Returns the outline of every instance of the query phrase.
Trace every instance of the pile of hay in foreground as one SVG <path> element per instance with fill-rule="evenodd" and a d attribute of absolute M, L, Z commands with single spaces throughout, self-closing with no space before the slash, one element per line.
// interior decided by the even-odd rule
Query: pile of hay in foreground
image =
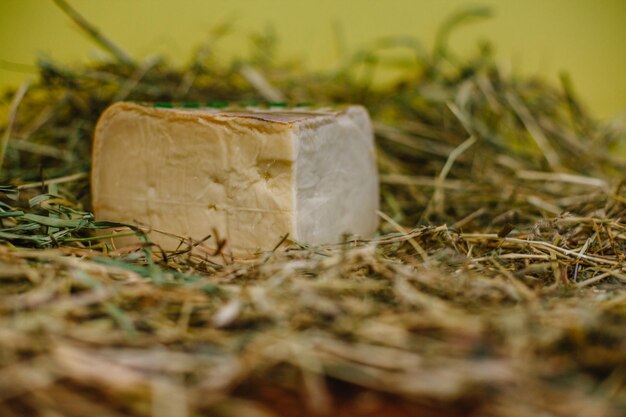
<path fill-rule="evenodd" d="M 179 70 L 158 59 L 136 62 L 95 34 L 117 59 L 84 67 L 69 67 L 42 61 L 39 81 L 5 96 L 3 106 L 8 118 L 0 195 L 0 416 L 8 416 L 320 416 L 618 416 L 626 414 L 626 194 L 622 181 L 626 166 L 611 150 L 626 134 L 624 127 L 594 122 L 580 106 L 566 76 L 558 89 L 539 80 L 502 74 L 485 46 L 474 59 L 456 59 L 445 45 L 451 23 L 443 27 L 434 52 L 427 53 L 412 39 L 387 39 L 354 55 L 335 71 L 321 74 L 274 62 L 270 40 L 257 36 L 258 53 L 245 62 L 224 62 L 212 54 L 212 43 L 201 47 L 186 68 Z M 131 251 L 112 247 L 107 237 L 95 237 L 91 230 L 111 226 L 93 221 L 89 208 L 88 176 L 91 134 L 97 117 L 106 106 L 117 100 L 202 102 L 227 101 L 351 102 L 365 104 L 375 121 L 382 186 L 382 225 L 376 238 L 308 248 L 288 240 L 252 261 L 234 262 L 224 255 L 219 263 L 196 257 L 190 249 L 165 254 L 148 243 Z M 377 69 L 393 65 L 399 80 L 384 88 L 372 82 Z M 380 52 L 390 48 L 411 58 L 399 63 Z M 129 229 L 110 229 L 111 234 L 129 233 Z"/>

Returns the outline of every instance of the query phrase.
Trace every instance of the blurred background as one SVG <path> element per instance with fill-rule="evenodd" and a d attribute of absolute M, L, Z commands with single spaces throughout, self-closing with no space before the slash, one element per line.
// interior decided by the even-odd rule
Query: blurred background
<path fill-rule="evenodd" d="M 217 52 L 228 57 L 246 56 L 251 50 L 250 37 L 252 33 L 273 32 L 279 41 L 278 55 L 287 59 L 301 59 L 304 66 L 314 69 L 331 68 L 348 53 L 386 36 L 405 35 L 416 37 L 430 50 L 439 24 L 454 11 L 473 5 L 490 6 L 494 16 L 458 30 L 452 36 L 451 45 L 458 54 L 465 55 L 477 52 L 478 41 L 487 40 L 494 44 L 496 57 L 504 70 L 525 75 L 537 74 L 555 81 L 561 71 L 569 72 L 579 95 L 595 116 L 604 119 L 626 115 L 626 0 L 484 0 L 477 2 L 458 0 L 329 0 L 303 1 L 273 0 L 69 0 L 71 4 L 113 41 L 138 58 L 162 53 L 175 63 L 184 63 L 194 48 L 211 37 L 212 29 L 229 21 L 233 26 L 233 32 L 220 42 Z M 51 0 L 0 0 L 0 88 L 17 85 L 35 72 L 34 62 L 42 54 L 63 62 L 79 62 L 104 56 Z"/>

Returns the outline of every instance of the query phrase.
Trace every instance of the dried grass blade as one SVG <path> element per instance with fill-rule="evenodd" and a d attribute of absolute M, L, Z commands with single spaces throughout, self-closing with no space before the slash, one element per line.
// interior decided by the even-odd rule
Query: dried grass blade
<path fill-rule="evenodd" d="M 11 137 L 12 132 L 17 116 L 18 109 L 20 104 L 26 93 L 31 83 L 30 79 L 24 81 L 15 94 L 11 103 L 8 120 L 7 126 L 5 131 L 3 135 L 0 139 L 0 169 L 2 168 L 6 152 L 7 147 Z"/>

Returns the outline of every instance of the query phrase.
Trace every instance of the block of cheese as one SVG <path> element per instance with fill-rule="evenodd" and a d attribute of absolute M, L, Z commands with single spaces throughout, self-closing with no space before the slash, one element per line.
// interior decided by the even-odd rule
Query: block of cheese
<path fill-rule="evenodd" d="M 96 127 L 93 148 L 92 188 L 93 208 L 97 219 L 139 224 L 150 230 L 151 240 L 167 250 L 177 249 L 182 239 L 201 239 L 212 233 L 226 240 L 226 249 L 236 257 L 245 257 L 273 248 L 287 232 L 290 239 L 309 244 L 339 243 L 345 233 L 367 237 L 375 231 L 378 223 L 379 189 L 372 129 L 367 111 L 362 106 L 346 106 L 334 108 L 232 107 L 221 108 L 123 103 L 115 103 L 103 113 Z M 204 247 L 215 247 L 216 239 L 209 239 Z"/>

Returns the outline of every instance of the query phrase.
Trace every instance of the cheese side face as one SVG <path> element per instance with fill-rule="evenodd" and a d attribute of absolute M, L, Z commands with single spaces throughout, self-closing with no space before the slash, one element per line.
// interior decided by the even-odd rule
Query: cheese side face
<path fill-rule="evenodd" d="M 372 130 L 367 111 L 361 106 L 352 106 L 333 117 L 332 123 L 318 123 L 314 120 L 308 120 L 299 124 L 297 135 L 297 156 L 295 165 L 296 185 L 296 235 L 299 240 L 315 244 L 320 244 L 341 241 L 344 235 L 358 235 L 368 238 L 378 227 L 379 187 Z"/>
<path fill-rule="evenodd" d="M 296 110 L 158 108 L 130 103 L 117 103 L 105 111 L 97 126 L 94 139 L 92 177 L 93 208 L 97 219 L 137 224 L 150 231 L 151 240 L 166 250 L 175 250 L 183 239 L 199 240 L 213 234 L 199 249 L 213 250 L 217 243 L 216 237 L 227 240 L 226 250 L 237 257 L 249 257 L 260 251 L 272 249 L 287 232 L 291 239 L 316 244 L 338 242 L 344 233 L 368 236 L 377 228 L 378 186 L 372 134 L 367 111 L 355 105 L 341 110 L 300 111 Z"/>

